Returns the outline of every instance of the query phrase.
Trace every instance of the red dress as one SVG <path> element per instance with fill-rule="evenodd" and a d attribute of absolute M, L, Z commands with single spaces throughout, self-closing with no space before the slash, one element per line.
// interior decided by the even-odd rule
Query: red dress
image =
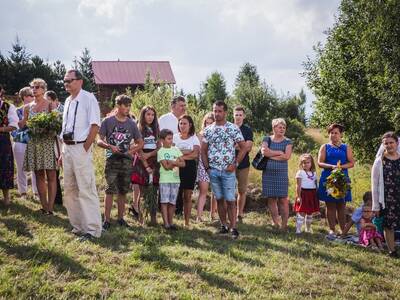
<path fill-rule="evenodd" d="M 301 202 L 295 202 L 294 208 L 295 212 L 300 213 L 304 213 L 308 215 L 315 213 L 320 211 L 320 207 L 319 202 L 317 195 L 317 176 L 315 172 L 306 172 L 303 170 L 299 170 L 296 175 L 296 178 L 301 178 Z"/>

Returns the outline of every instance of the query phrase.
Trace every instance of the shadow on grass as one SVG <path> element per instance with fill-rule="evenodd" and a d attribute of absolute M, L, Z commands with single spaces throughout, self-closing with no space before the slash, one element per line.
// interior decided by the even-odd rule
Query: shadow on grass
<path fill-rule="evenodd" d="M 11 204 L 8 214 L 18 214 L 22 216 L 30 219 L 34 219 L 34 220 L 50 227 L 60 227 L 69 230 L 71 227 L 68 220 L 57 216 L 58 211 L 55 215 L 45 215 L 41 212 L 40 211 L 36 211 L 24 205 L 22 205 L 16 202 L 15 202 Z"/>
<path fill-rule="evenodd" d="M 168 270 L 173 272 L 177 272 L 191 274 L 196 274 L 205 281 L 211 286 L 214 286 L 220 289 L 224 289 L 230 292 L 242 294 L 246 291 L 237 286 L 231 281 L 223 278 L 215 274 L 206 271 L 200 266 L 193 267 L 171 260 L 171 258 L 160 250 L 158 242 L 159 242 L 158 237 L 156 241 L 148 238 L 144 242 L 138 254 L 137 254 L 141 260 L 152 263 L 159 269 L 163 269 Z"/>
<path fill-rule="evenodd" d="M 265 244 L 266 248 L 282 252 L 294 257 L 300 257 L 306 259 L 312 259 L 319 258 L 331 264 L 338 264 L 338 263 L 352 267 L 354 270 L 362 273 L 366 272 L 378 276 L 383 276 L 384 274 L 370 267 L 358 262 L 353 258 L 347 259 L 334 254 L 336 253 L 329 250 L 331 248 L 340 245 L 332 245 L 332 242 L 327 241 L 324 234 L 317 233 L 298 236 L 293 232 L 285 233 L 267 226 L 257 226 L 250 224 L 243 224 L 242 228 L 244 235 L 251 237 L 259 242 Z M 288 244 L 287 248 L 275 244 L 268 241 L 268 237 L 272 237 Z M 300 246 L 295 241 L 299 239 L 305 241 L 307 247 Z M 325 251 L 317 250 L 317 246 L 322 246 L 327 250 Z M 251 243 L 246 247 L 250 247 L 249 250 L 254 250 L 254 249 Z M 360 251 L 357 247 L 354 251 Z M 345 244 L 341 247 L 347 247 Z M 260 241 L 260 239 L 264 239 L 264 241 Z"/>
<path fill-rule="evenodd" d="M 2 218 L 4 219 L 0 219 L 0 222 L 4 223 L 5 227 L 10 231 L 12 232 L 15 231 L 17 236 L 22 236 L 31 239 L 33 238 L 33 236 L 27 227 L 26 223 L 23 222 L 19 220 L 15 219 L 8 218 L 6 219 Z"/>
<path fill-rule="evenodd" d="M 18 259 L 28 261 L 35 264 L 40 265 L 47 263 L 51 263 L 57 270 L 60 273 L 70 272 L 77 276 L 75 278 L 91 279 L 90 271 L 85 268 L 80 264 L 71 258 L 64 254 L 60 254 L 55 251 L 45 249 L 41 249 L 35 245 L 25 245 L 11 244 L 0 240 L 0 246 L 5 252 L 8 255 L 16 257 Z"/>

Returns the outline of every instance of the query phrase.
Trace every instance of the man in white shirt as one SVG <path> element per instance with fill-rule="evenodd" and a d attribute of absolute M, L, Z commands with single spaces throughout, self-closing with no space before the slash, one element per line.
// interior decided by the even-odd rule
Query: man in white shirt
<path fill-rule="evenodd" d="M 76 70 L 69 70 L 64 77 L 64 84 L 66 91 L 71 95 L 66 99 L 63 117 L 63 122 L 61 135 L 63 142 L 62 160 L 64 168 L 64 202 L 72 228 L 74 234 L 81 235 L 80 240 L 85 241 L 101 236 L 101 220 L 99 200 L 97 193 L 95 182 L 95 177 L 92 156 L 92 145 L 98 132 L 100 124 L 100 111 L 98 103 L 94 95 L 82 89 L 83 82 L 81 73 Z"/>
<path fill-rule="evenodd" d="M 168 129 L 172 131 L 174 134 L 179 132 L 178 131 L 178 121 L 179 117 L 186 113 L 186 101 L 184 97 L 182 96 L 177 96 L 172 99 L 170 104 L 171 110 L 169 113 L 162 115 L 159 119 L 159 126 L 160 130 L 164 129 Z"/>
<path fill-rule="evenodd" d="M 159 119 L 159 126 L 160 130 L 165 129 L 169 129 L 175 134 L 179 133 L 178 128 L 178 121 L 179 117 L 185 114 L 186 110 L 186 99 L 182 96 L 176 96 L 171 100 L 170 105 L 171 110 L 169 113 L 162 115 Z M 182 215 L 183 211 L 183 191 L 181 188 L 178 193 L 178 196 L 176 204 L 176 208 L 175 215 Z"/>

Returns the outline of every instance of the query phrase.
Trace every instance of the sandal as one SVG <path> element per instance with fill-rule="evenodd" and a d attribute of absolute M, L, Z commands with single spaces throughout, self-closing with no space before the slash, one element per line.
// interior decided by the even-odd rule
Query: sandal
<path fill-rule="evenodd" d="M 131 212 L 132 217 L 138 220 L 139 220 L 139 214 L 134 207 L 129 207 L 128 211 L 129 211 L 130 214 Z"/>

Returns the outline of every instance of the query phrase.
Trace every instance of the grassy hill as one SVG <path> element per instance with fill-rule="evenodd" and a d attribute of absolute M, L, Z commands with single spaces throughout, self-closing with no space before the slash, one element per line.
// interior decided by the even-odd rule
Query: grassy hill
<path fill-rule="evenodd" d="M 9 299 L 206 299 L 214 298 L 235 299 L 294 299 L 313 298 L 336 299 L 400 299 L 399 261 L 387 258 L 384 254 L 377 253 L 355 246 L 333 243 L 325 240 L 326 228 L 323 220 L 314 222 L 314 234 L 294 235 L 294 219 L 290 220 L 289 233 L 280 232 L 269 226 L 270 218 L 263 212 L 250 212 L 239 227 L 241 235 L 238 241 L 232 241 L 229 236 L 215 235 L 216 223 L 195 224 L 189 229 L 182 228 L 174 233 L 166 232 L 160 227 L 142 227 L 129 218 L 128 222 L 133 225 L 131 230 L 122 229 L 113 224 L 112 230 L 93 242 L 79 243 L 70 232 L 70 226 L 64 209 L 58 206 L 55 216 L 44 216 L 37 211 L 39 204 L 29 200 L 15 199 L 8 211 L 1 207 L 0 222 L 0 298 Z M 368 187 L 369 183 L 368 166 L 358 166 L 352 171 L 353 191 L 357 200 Z M 95 158 L 99 192 L 102 200 L 104 187 L 103 164 L 103 152 L 96 148 Z M 297 168 L 297 155 L 290 160 L 290 175 L 292 179 Z M 252 181 L 259 182 L 260 173 L 252 170 Z M 184 224 L 180 218 L 177 225 Z M 290 192 L 293 196 L 293 181 Z"/>

